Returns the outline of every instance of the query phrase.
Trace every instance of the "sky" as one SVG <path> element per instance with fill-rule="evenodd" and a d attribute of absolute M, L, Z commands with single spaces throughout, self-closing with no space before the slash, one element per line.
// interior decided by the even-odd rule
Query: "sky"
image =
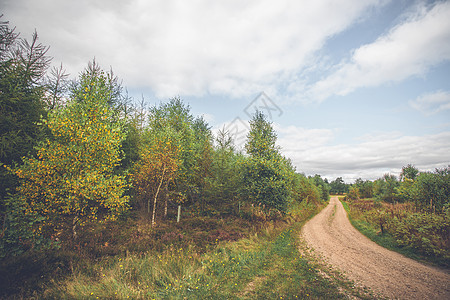
<path fill-rule="evenodd" d="M 341 176 L 347 184 L 357 179 L 373 180 L 387 173 L 399 175 L 402 167 L 412 163 L 423 172 L 446 167 L 450 164 L 450 1 L 380 0 L 326 0 L 304 1 L 231 0 L 223 1 L 194 0 L 190 1 L 152 0 L 83 0 L 71 1 L 49 0 L 0 0 L 0 13 L 23 38 L 29 38 L 36 29 L 42 44 L 50 46 L 49 53 L 55 66 L 62 64 L 74 79 L 94 58 L 105 69 L 112 68 L 132 97 L 138 100 L 142 98 L 151 106 L 178 96 L 190 106 L 193 114 L 204 117 L 215 132 L 221 129 L 227 130 L 235 139 L 236 148 L 242 147 L 252 114 L 257 109 L 265 113 L 276 131 L 281 152 L 292 161 L 298 172 L 308 175 L 319 174 L 330 181 Z"/>

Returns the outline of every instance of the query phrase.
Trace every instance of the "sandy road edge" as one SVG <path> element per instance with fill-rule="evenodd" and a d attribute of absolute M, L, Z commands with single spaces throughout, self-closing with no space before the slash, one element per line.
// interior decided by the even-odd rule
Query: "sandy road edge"
<path fill-rule="evenodd" d="M 324 211 L 328 206 L 328 204 L 321 209 L 321 210 L 302 225 L 298 233 L 298 250 L 300 255 L 308 259 L 316 269 L 322 277 L 332 282 L 346 298 L 351 299 L 388 299 L 379 294 L 374 293 L 370 288 L 350 279 L 347 275 L 346 272 L 333 265 L 322 255 L 309 246 L 303 235 L 304 226 L 316 216 Z"/>
<path fill-rule="evenodd" d="M 437 270 L 379 246 L 356 230 L 350 223 L 346 212 L 337 197 L 333 197 L 324 209 L 302 227 L 300 237 L 305 246 L 309 248 L 309 252 L 325 265 L 331 265 L 331 269 L 339 271 L 356 282 L 358 287 L 366 286 L 377 292 L 377 299 L 380 294 L 393 299 L 445 299 L 450 293 L 450 277 L 448 273 Z"/>

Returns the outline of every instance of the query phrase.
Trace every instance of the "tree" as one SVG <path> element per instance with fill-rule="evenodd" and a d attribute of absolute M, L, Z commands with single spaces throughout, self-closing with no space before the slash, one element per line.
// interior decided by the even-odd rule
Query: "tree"
<path fill-rule="evenodd" d="M 165 207 L 165 217 L 167 214 L 167 210 L 169 199 L 175 202 L 179 205 L 186 202 L 194 203 L 204 198 L 204 193 L 207 183 L 206 179 L 209 175 L 212 157 L 212 136 L 209 128 L 206 122 L 200 118 L 195 119 L 190 113 L 190 107 L 184 104 L 180 98 L 173 98 L 166 103 L 162 103 L 149 109 L 148 125 L 144 131 L 141 142 L 143 151 L 147 148 L 151 148 L 155 141 L 168 134 L 175 138 L 177 147 L 176 153 L 171 156 L 173 160 L 177 162 L 177 166 L 170 178 L 163 179 L 167 184 L 161 183 L 166 198 Z M 162 169 L 162 163 L 156 163 Z M 138 176 L 135 171 L 134 176 Z"/>
<path fill-rule="evenodd" d="M 211 172 L 212 158 L 212 135 L 209 127 L 205 120 L 201 118 L 195 118 L 191 115 L 189 106 L 184 104 L 181 99 L 177 97 L 169 100 L 167 103 L 162 103 L 158 106 L 150 107 L 149 116 L 148 128 L 144 136 L 150 136 L 155 133 L 170 128 L 179 136 L 179 155 L 180 165 L 177 171 L 177 175 L 169 187 L 170 192 L 178 202 L 199 203 L 204 207 L 205 196 L 205 192 Z"/>
<path fill-rule="evenodd" d="M 251 159 L 247 160 L 244 169 L 244 178 L 245 194 L 250 203 L 260 206 L 267 211 L 273 208 L 282 212 L 286 212 L 288 206 L 289 196 L 289 192 L 286 180 L 285 175 L 279 165 L 281 162 L 274 159 L 270 160 L 258 159 Z"/>
<path fill-rule="evenodd" d="M 273 158 L 278 152 L 278 148 L 275 144 L 276 142 L 277 136 L 270 122 L 266 118 L 264 114 L 260 111 L 256 111 L 250 123 L 250 127 L 251 129 L 247 137 L 247 142 L 245 148 L 246 152 L 253 157 L 269 159 Z"/>
<path fill-rule="evenodd" d="M 114 73 L 112 69 L 107 72 L 104 71 L 94 58 L 93 62 L 89 62 L 87 67 L 81 75 L 80 80 L 73 82 L 72 86 L 69 86 L 70 98 L 78 102 L 83 102 L 93 94 L 102 99 L 102 100 L 114 113 L 112 117 L 117 119 L 125 114 L 126 106 L 126 100 L 122 94 L 122 87 L 118 77 Z"/>
<path fill-rule="evenodd" d="M 419 171 L 417 168 L 410 164 L 407 164 L 409 165 L 403 167 L 400 176 L 400 181 L 403 181 L 407 179 L 411 180 L 415 180 L 415 179 L 419 173 Z"/>
<path fill-rule="evenodd" d="M 399 183 L 396 176 L 391 174 L 385 174 L 381 180 L 380 182 L 381 186 L 380 191 L 379 198 L 384 201 L 392 203 L 399 200 L 397 196 L 397 189 L 399 185 Z"/>
<path fill-rule="evenodd" d="M 316 174 L 314 177 L 310 177 L 310 179 L 316 187 L 317 187 L 320 194 L 320 198 L 324 201 L 328 201 L 329 199 L 329 193 L 330 189 L 329 185 L 326 181 L 321 178 L 321 176 Z"/>
<path fill-rule="evenodd" d="M 365 181 L 360 178 L 358 178 L 355 182 L 355 186 L 357 187 L 360 194 L 360 197 L 365 198 L 369 198 L 373 197 L 373 182 L 369 180 L 367 180 Z"/>
<path fill-rule="evenodd" d="M 194 167 L 193 178 L 193 183 L 197 190 L 197 199 L 200 203 L 202 210 L 205 210 L 207 201 L 206 197 L 206 193 L 211 181 L 213 157 L 213 137 L 209 126 L 205 120 L 201 117 L 197 117 L 192 124 L 194 135 L 193 146 L 193 150 L 196 162 Z"/>
<path fill-rule="evenodd" d="M 39 144 L 36 157 L 30 156 L 23 159 L 23 165 L 13 170 L 21 181 L 18 192 L 27 214 L 36 214 L 43 219 L 34 228 L 35 232 L 51 235 L 70 229 L 74 240 L 77 236 L 77 227 L 91 220 L 115 219 L 123 212 L 128 209 L 128 196 L 123 195 L 128 185 L 124 176 L 115 175 L 115 171 L 120 162 L 121 156 L 120 146 L 125 136 L 123 129 L 123 120 L 118 119 L 116 114 L 111 108 L 108 101 L 108 92 L 105 88 L 108 79 L 103 72 L 94 74 L 87 71 L 81 74 L 77 89 L 73 91 L 73 97 L 65 107 L 49 112 L 48 119 L 43 121 L 47 125 L 52 137 Z M 70 225 L 66 222 L 71 219 Z"/>
<path fill-rule="evenodd" d="M 185 105 L 180 98 L 174 98 L 166 103 L 162 103 L 158 106 L 151 107 L 149 113 L 149 123 L 144 139 L 149 137 L 158 132 L 163 131 L 169 128 L 178 135 L 180 143 L 180 150 L 179 152 L 181 164 L 174 182 L 175 188 L 177 192 L 183 194 L 185 199 L 193 200 L 197 192 L 197 189 L 194 183 L 196 161 L 194 147 L 194 133 L 193 126 L 194 119 L 190 112 L 190 107 Z"/>
<path fill-rule="evenodd" d="M 44 136 L 44 132 L 41 127 L 37 125 L 41 117 L 46 115 L 42 99 L 45 90 L 42 84 L 43 77 L 49 65 L 50 59 L 47 55 L 48 47 L 44 46 L 38 42 L 38 36 L 36 32 L 32 35 L 31 43 L 24 39 L 20 39 L 13 29 L 8 28 L 8 22 L 0 21 L 0 221 L 2 225 L 2 233 L 7 229 L 7 195 L 13 193 L 18 183 L 16 177 L 4 167 L 21 163 L 21 158 L 28 154 L 35 155 L 35 147 Z"/>
<path fill-rule="evenodd" d="M 292 186 L 292 200 L 299 202 L 305 201 L 308 203 L 313 203 L 318 204 L 324 200 L 320 197 L 323 196 L 311 178 L 308 178 L 302 174 L 295 173 L 291 186 Z"/>
<path fill-rule="evenodd" d="M 428 172 L 422 172 L 417 176 L 412 189 L 412 197 L 419 207 L 427 210 L 440 212 L 449 207 L 450 199 L 450 167 L 440 169 L 436 169 L 434 173 Z"/>
<path fill-rule="evenodd" d="M 267 121 L 265 115 L 257 111 L 250 122 L 250 130 L 245 148 L 250 157 L 244 162 L 243 175 L 243 191 L 247 199 L 252 203 L 261 206 L 266 210 L 275 209 L 282 212 L 286 212 L 291 194 L 289 189 L 289 185 L 292 181 L 294 171 L 289 161 L 282 157 L 275 144 L 276 140 L 276 134 L 269 121 Z"/>
<path fill-rule="evenodd" d="M 241 162 L 246 159 L 240 154 L 235 152 L 233 140 L 229 133 L 225 129 L 221 129 L 217 133 L 212 162 L 211 167 L 211 175 L 208 190 L 207 190 L 210 203 L 217 204 L 216 208 L 227 209 L 231 208 L 234 201 L 238 199 L 239 189 L 240 186 Z"/>
<path fill-rule="evenodd" d="M 179 135 L 171 128 L 170 127 L 155 133 L 151 138 L 149 145 L 142 150 L 141 158 L 137 165 L 133 174 L 133 180 L 137 193 L 147 201 L 147 209 L 150 214 L 150 202 L 153 198 L 152 222 L 152 226 L 156 225 L 156 208 L 158 197 L 162 189 L 166 189 L 171 181 L 176 178 L 179 167 L 181 163 L 180 158 L 180 148 Z"/>
<path fill-rule="evenodd" d="M 346 199 L 351 200 L 357 200 L 361 197 L 360 194 L 359 188 L 355 185 L 354 185 L 349 188 L 349 191 L 346 196 Z"/>
<path fill-rule="evenodd" d="M 44 90 L 39 84 L 50 62 L 50 58 L 46 56 L 48 48 L 38 43 L 38 37 L 36 33 L 33 34 L 31 43 L 25 40 L 16 40 L 17 36 L 12 31 L 7 29 L 6 24 L 2 23 L 0 27 L 3 36 L 1 39 L 6 44 L 0 45 L 2 51 L 0 65 L 0 159 L 3 164 L 10 165 L 14 162 L 19 162 L 22 157 L 32 151 L 33 148 L 40 139 L 41 133 L 40 128 L 35 124 L 39 122 L 41 116 L 45 116 L 45 111 L 41 100 Z"/>
<path fill-rule="evenodd" d="M 348 186 L 347 186 L 342 178 L 343 177 L 337 177 L 335 180 L 330 183 L 330 193 L 333 194 L 341 194 L 345 193 L 348 189 Z"/>

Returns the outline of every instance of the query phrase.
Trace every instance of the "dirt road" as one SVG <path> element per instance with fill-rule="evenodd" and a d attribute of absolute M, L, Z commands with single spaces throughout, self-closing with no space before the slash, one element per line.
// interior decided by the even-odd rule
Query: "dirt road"
<path fill-rule="evenodd" d="M 346 212 L 337 197 L 333 197 L 327 207 L 302 227 L 302 236 L 310 247 L 314 249 L 315 253 L 321 255 L 328 263 L 342 271 L 352 280 L 359 284 L 370 288 L 376 293 L 391 299 L 450 299 L 450 274 L 445 272 L 422 264 L 379 246 L 358 232 L 349 222 Z"/>

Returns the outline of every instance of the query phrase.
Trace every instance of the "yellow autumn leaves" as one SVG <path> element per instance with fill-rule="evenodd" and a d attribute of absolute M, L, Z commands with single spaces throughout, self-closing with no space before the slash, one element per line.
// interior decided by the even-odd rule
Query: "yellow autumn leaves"
<path fill-rule="evenodd" d="M 117 120 L 103 95 L 103 90 L 96 94 L 96 86 L 91 85 L 89 94 L 82 103 L 73 99 L 62 109 L 51 112 L 46 123 L 51 133 L 51 137 L 38 148 L 36 157 L 24 159 L 24 164 L 13 171 L 22 180 L 17 192 L 25 199 L 24 203 L 27 212 L 40 215 L 44 218 L 42 223 L 35 226 L 49 233 L 55 230 L 65 218 L 72 218 L 76 216 L 82 223 L 89 219 L 113 219 L 128 208 L 128 196 L 123 195 L 128 186 L 125 177 L 115 174 L 115 169 L 120 162 L 121 152 L 120 148 L 125 135 L 123 128 L 123 121 Z M 89 81 L 81 82 L 81 86 L 87 90 Z M 95 81 L 106 81 L 100 76 Z"/>

